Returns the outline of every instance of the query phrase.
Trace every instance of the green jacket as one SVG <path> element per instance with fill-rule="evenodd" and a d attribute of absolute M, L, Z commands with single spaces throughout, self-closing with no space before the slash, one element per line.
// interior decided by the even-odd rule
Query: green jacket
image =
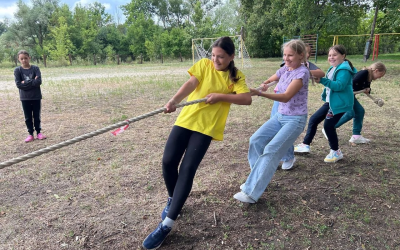
<path fill-rule="evenodd" d="M 343 113 L 349 111 L 353 109 L 354 101 L 352 82 L 353 75 L 358 72 L 356 69 L 351 67 L 347 61 L 345 61 L 337 66 L 333 74 L 333 80 L 329 80 L 328 78 L 321 78 L 320 82 L 323 86 L 330 88 L 330 96 L 329 105 L 334 115 L 336 114 Z M 321 96 L 323 101 L 326 101 L 326 88 L 324 88 Z M 327 73 L 332 69 L 332 65 L 328 70 Z"/>

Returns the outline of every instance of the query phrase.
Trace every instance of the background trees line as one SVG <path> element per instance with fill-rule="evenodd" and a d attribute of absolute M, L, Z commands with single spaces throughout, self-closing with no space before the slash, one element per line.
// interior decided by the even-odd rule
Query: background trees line
<path fill-rule="evenodd" d="M 59 65 L 68 65 L 73 59 L 87 62 L 128 61 L 137 59 L 146 60 L 160 60 L 164 58 L 191 58 L 191 38 L 214 37 L 239 34 L 242 25 L 245 29 L 245 37 L 246 45 L 251 57 L 268 57 L 281 56 L 280 47 L 284 37 L 312 34 L 319 34 L 318 52 L 325 53 L 332 44 L 332 35 L 343 34 L 369 34 L 371 27 L 375 5 L 379 4 L 379 13 L 375 33 L 389 33 L 400 32 L 400 1 L 392 0 L 367 1 L 359 0 L 210 0 L 133 0 L 120 8 L 125 18 L 125 23 L 120 23 L 120 12 L 114 17 L 107 13 L 104 6 L 97 2 L 86 6 L 76 5 L 72 10 L 65 4 L 60 4 L 59 0 L 31 0 L 30 6 L 20 0 L 13 20 L 0 21 L 0 62 L 16 62 L 16 52 L 20 49 L 27 49 L 37 61 L 41 60 L 45 63 L 48 58 Z M 341 38 L 340 43 L 344 43 L 350 53 L 362 54 L 367 37 L 353 37 L 351 38 Z M 399 52 L 400 35 L 381 38 L 381 48 L 387 52 Z"/>

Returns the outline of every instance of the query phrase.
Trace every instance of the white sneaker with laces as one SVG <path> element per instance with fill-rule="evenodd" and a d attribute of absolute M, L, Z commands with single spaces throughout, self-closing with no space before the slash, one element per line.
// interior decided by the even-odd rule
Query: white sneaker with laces
<path fill-rule="evenodd" d="M 334 163 L 342 159 L 343 159 L 343 154 L 339 148 L 337 151 L 335 151 L 331 149 L 329 154 L 325 157 L 324 162 L 333 163 Z"/>
<path fill-rule="evenodd" d="M 365 138 L 362 136 L 361 136 L 356 139 L 355 139 L 353 135 L 349 141 L 351 143 L 359 144 L 368 143 L 370 142 L 370 140 Z"/>
<path fill-rule="evenodd" d="M 292 160 L 286 161 L 282 163 L 282 169 L 284 170 L 288 170 L 292 169 L 294 164 L 296 160 L 295 156 Z"/>
<path fill-rule="evenodd" d="M 303 143 L 299 144 L 294 147 L 294 152 L 299 153 L 309 153 L 310 151 L 310 146 Z"/>
<path fill-rule="evenodd" d="M 243 192 L 239 192 L 234 195 L 234 198 L 242 202 L 247 203 L 254 203 L 257 202 L 253 200 L 253 199 Z"/>

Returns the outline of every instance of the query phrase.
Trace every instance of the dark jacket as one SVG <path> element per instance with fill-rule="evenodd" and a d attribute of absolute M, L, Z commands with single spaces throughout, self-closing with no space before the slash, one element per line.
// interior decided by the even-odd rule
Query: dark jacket
<path fill-rule="evenodd" d="M 353 80 L 353 91 L 359 91 L 368 88 L 370 88 L 371 81 L 368 70 L 361 70 L 354 75 Z"/>
<path fill-rule="evenodd" d="M 28 100 L 38 100 L 42 99 L 42 96 L 40 86 L 42 82 L 40 68 L 32 64 L 29 69 L 25 69 L 20 66 L 15 68 L 14 72 L 15 80 L 16 85 L 19 90 L 20 98 L 21 101 Z M 24 83 L 21 82 L 24 81 Z"/>

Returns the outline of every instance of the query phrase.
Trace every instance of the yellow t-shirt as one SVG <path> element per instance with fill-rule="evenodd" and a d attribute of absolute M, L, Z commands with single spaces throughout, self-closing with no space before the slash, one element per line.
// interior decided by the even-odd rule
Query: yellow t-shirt
<path fill-rule="evenodd" d="M 213 104 L 207 104 L 203 102 L 183 107 L 181 112 L 175 123 L 175 125 L 210 136 L 215 140 L 222 140 L 225 126 L 231 103 L 225 102 L 220 102 Z M 220 93 L 227 94 L 234 93 L 238 94 L 250 92 L 245 82 L 245 77 L 243 73 L 238 70 L 237 75 L 239 79 L 236 83 L 232 82 L 229 78 L 229 71 L 217 71 L 214 67 L 213 61 L 203 58 L 192 66 L 188 71 L 191 76 L 195 76 L 199 82 L 197 87 L 188 97 L 187 101 L 197 100 L 205 97 L 211 93 Z"/>

